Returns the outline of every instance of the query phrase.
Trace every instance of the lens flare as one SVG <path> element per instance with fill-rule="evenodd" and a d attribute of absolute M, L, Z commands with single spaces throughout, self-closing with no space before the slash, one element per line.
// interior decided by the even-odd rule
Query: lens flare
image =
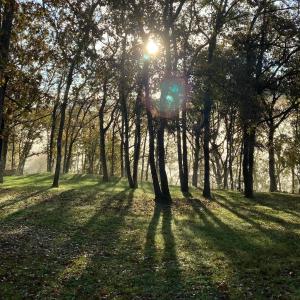
<path fill-rule="evenodd" d="M 146 51 L 147 49 L 148 54 L 153 55 L 155 55 L 158 51 L 159 48 L 156 42 L 155 44 L 155 41 L 151 40 L 149 40 L 146 46 Z"/>
<path fill-rule="evenodd" d="M 185 101 L 185 86 L 184 82 L 185 81 L 180 78 L 173 77 L 169 78 L 166 78 L 162 81 L 161 86 L 161 92 L 159 112 L 161 116 L 171 118 L 175 116 L 182 105 L 183 101 Z"/>

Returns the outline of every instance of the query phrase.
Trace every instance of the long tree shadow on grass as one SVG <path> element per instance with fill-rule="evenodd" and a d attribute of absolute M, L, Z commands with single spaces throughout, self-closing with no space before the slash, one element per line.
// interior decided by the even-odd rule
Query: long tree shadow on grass
<path fill-rule="evenodd" d="M 191 229 L 185 232 L 186 237 L 190 235 L 190 231 L 194 234 L 188 242 L 195 243 L 194 247 L 196 248 L 200 246 L 197 241 L 202 240 L 212 253 L 220 253 L 224 270 L 224 276 L 229 268 L 232 275 L 230 280 L 227 284 L 237 289 L 241 282 L 246 288 L 240 291 L 239 297 L 252 297 L 275 298 L 279 295 L 287 295 L 294 292 L 297 285 L 296 278 L 290 278 L 286 276 L 286 271 L 290 268 L 297 269 L 297 262 L 292 261 L 295 253 L 290 253 L 288 249 L 293 249 L 294 245 L 293 239 L 286 239 L 286 244 L 281 243 L 284 239 L 284 231 L 280 234 L 276 228 L 270 229 L 266 232 L 261 231 L 261 227 L 251 220 L 250 224 L 254 229 L 250 227 L 248 232 L 241 227 L 250 220 L 245 220 L 242 215 L 238 212 L 239 221 L 230 222 L 231 226 L 224 222 L 224 212 L 226 215 L 226 220 L 230 220 L 230 209 L 226 213 L 227 206 L 221 206 L 224 210 L 219 218 L 215 215 L 214 210 L 201 204 L 199 200 L 190 198 L 189 202 L 202 223 L 195 222 L 183 221 L 182 225 L 183 229 L 187 227 Z M 275 260 L 279 253 L 284 266 L 279 263 L 275 264 Z M 262 234 L 267 233 L 274 238 L 267 241 Z M 275 290 L 278 294 L 274 295 L 272 290 Z M 299 251 L 295 247 L 294 251 Z"/>
<path fill-rule="evenodd" d="M 299 210 L 300 212 L 300 195 L 275 192 L 273 193 L 259 193 L 259 192 L 255 194 L 255 198 L 249 201 L 248 199 L 242 199 L 244 206 L 252 207 L 258 205 L 275 210 L 279 211 L 283 211 L 300 218 Z M 241 198 L 240 194 L 234 191 L 226 191 L 226 194 L 230 196 L 231 202 L 234 206 L 234 204 L 238 205 L 237 201 L 241 202 Z M 218 192 L 215 194 L 219 195 L 222 193 Z"/>
<path fill-rule="evenodd" d="M 51 188 L 44 188 L 30 193 L 23 193 L 20 195 L 12 199 L 8 199 L 4 201 L 0 204 L 0 209 L 4 209 L 6 207 L 14 205 L 20 202 L 22 202 L 32 197 L 35 197 L 45 192 Z"/>
<path fill-rule="evenodd" d="M 227 197 L 221 196 L 223 195 L 218 194 L 214 201 L 219 205 L 239 218 L 244 221 L 248 223 L 271 239 L 275 239 L 278 243 L 280 242 L 285 243 L 285 239 L 294 234 L 292 230 L 294 229 L 299 230 L 300 228 L 300 224 L 293 223 L 289 222 L 282 218 L 276 216 L 269 213 L 265 213 L 254 208 L 250 209 L 247 207 L 245 207 L 234 205 L 234 202 Z M 284 228 L 285 230 L 284 234 L 276 231 L 276 230 L 264 227 L 260 222 L 264 222 L 269 225 L 273 223 L 278 226 Z"/>
<path fill-rule="evenodd" d="M 123 271 L 127 269 L 121 264 L 126 264 L 126 260 L 132 253 L 124 253 L 128 247 L 126 239 L 123 234 L 126 229 L 126 224 L 125 219 L 131 207 L 134 193 L 132 189 L 127 188 L 117 194 L 107 197 L 102 203 L 98 210 L 83 227 L 76 231 L 76 232 L 66 244 L 60 247 L 64 249 L 72 249 L 73 244 L 78 246 L 76 253 L 70 260 L 64 263 L 64 266 L 57 275 L 59 279 L 61 288 L 58 292 L 57 296 L 65 298 L 66 297 L 74 296 L 79 299 L 88 298 L 102 298 L 125 297 L 130 293 L 125 289 L 130 287 L 130 283 L 126 277 L 122 275 Z"/>
<path fill-rule="evenodd" d="M 120 193 L 113 192 L 115 184 L 111 184 L 111 189 L 107 191 L 107 185 L 104 187 L 84 188 L 80 190 L 67 190 L 46 199 L 39 203 L 15 212 L 0 221 L 4 225 L 13 225 L 15 230 L 20 225 L 25 224 L 29 226 L 29 230 L 13 233 L 13 239 L 3 238 L 0 242 L 7 251 L 5 255 L 1 255 L 1 259 L 14 259 L 12 270 L 17 269 L 18 276 L 11 277 L 8 263 L 5 273 L 0 272 L 0 277 L 19 281 L 14 287 L 8 284 L 8 288 L 15 291 L 13 295 L 22 297 L 26 294 L 41 297 L 48 295 L 67 297 L 74 295 L 97 295 L 107 283 L 102 284 L 111 277 L 101 271 L 105 269 L 109 270 L 112 265 L 109 260 L 114 257 L 114 253 L 127 212 L 130 208 L 133 196 L 133 191 L 119 187 Z M 99 285 L 99 277 L 93 275 L 98 272 L 102 273 L 103 282 Z M 32 274 L 34 274 L 34 284 L 32 284 Z M 84 263 L 85 267 L 76 265 Z M 84 211 L 88 208 L 87 215 Z M 94 211 L 89 211 L 90 207 Z M 115 266 L 119 265 L 115 261 Z"/>
<path fill-rule="evenodd" d="M 144 252 L 145 261 L 144 262 L 145 271 L 143 280 L 145 281 L 144 287 L 148 290 L 144 290 L 145 296 L 151 296 L 155 295 L 157 299 L 173 299 L 184 296 L 183 295 L 181 271 L 177 256 L 176 249 L 175 238 L 172 229 L 172 213 L 170 205 L 163 205 L 156 202 L 153 215 L 148 227 Z M 161 254 L 156 241 L 156 239 L 160 217 L 162 218 L 161 225 L 161 232 L 163 240 L 163 249 Z"/>

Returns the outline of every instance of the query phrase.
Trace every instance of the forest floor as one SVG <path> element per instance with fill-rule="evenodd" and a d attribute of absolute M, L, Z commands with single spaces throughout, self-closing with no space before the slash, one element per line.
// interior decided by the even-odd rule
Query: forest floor
<path fill-rule="evenodd" d="M 51 175 L 32 175 L 24 177 L 5 177 L 5 183 L 0 190 L 0 299 L 280 299 L 300 299 L 300 197 L 296 195 L 259 193 L 254 200 L 246 200 L 237 192 L 214 191 L 214 200 L 210 202 L 203 199 L 199 190 L 193 189 L 191 199 L 183 198 L 178 187 L 171 187 L 174 204 L 170 207 L 155 205 L 152 199 L 151 186 L 146 183 L 135 191 L 128 189 L 125 180 L 115 180 L 107 184 L 99 183 L 97 178 L 83 175 L 64 175 L 59 189 L 51 189 Z"/>

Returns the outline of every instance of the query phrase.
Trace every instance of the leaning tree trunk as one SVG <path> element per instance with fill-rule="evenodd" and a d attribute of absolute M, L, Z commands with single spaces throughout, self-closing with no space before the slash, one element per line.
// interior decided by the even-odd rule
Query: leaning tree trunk
<path fill-rule="evenodd" d="M 277 190 L 277 184 L 275 168 L 275 158 L 274 139 L 275 127 L 271 124 L 269 124 L 268 144 L 269 164 L 269 172 L 270 186 L 269 188 L 270 192 L 276 192 Z"/>

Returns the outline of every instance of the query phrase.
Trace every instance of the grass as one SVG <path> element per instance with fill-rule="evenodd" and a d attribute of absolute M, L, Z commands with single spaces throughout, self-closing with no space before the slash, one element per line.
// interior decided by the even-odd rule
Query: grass
<path fill-rule="evenodd" d="M 126 181 L 117 179 L 107 184 L 100 183 L 96 177 L 75 175 L 64 176 L 59 189 L 50 189 L 52 177 L 46 174 L 21 177 L 7 177 L 0 191 L 0 299 L 300 299 L 300 196 L 284 194 L 258 194 L 254 200 L 246 200 L 237 192 L 214 191 L 214 200 L 210 203 L 201 198 L 199 190 L 192 190 L 193 198 L 183 199 L 178 187 L 171 187 L 174 202 L 172 207 L 156 206 L 152 200 L 151 185 L 146 183 L 136 190 L 128 190 Z"/>

